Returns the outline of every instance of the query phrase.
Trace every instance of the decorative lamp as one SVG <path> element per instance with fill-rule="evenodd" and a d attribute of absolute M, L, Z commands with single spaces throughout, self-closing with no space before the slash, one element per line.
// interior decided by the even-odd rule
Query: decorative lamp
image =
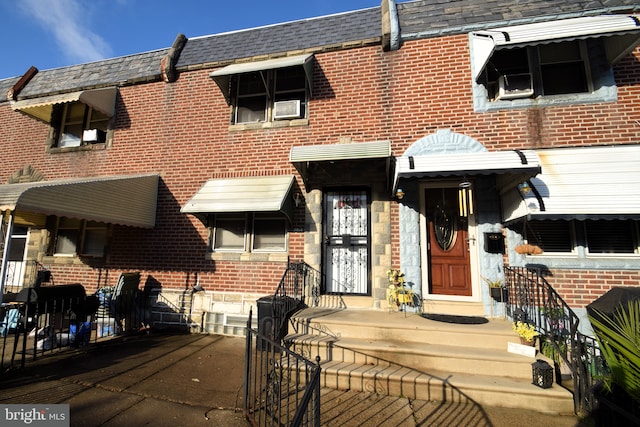
<path fill-rule="evenodd" d="M 398 188 L 396 192 L 396 198 L 400 200 L 402 200 L 405 194 L 403 190 L 400 188 Z"/>
<path fill-rule="evenodd" d="M 553 382 L 554 368 L 549 365 L 546 361 L 538 359 L 535 363 L 532 363 L 532 383 L 544 389 L 552 387 Z"/>

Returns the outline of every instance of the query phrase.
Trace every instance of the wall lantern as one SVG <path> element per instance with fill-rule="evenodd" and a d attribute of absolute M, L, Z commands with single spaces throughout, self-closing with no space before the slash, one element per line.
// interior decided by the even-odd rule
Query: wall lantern
<path fill-rule="evenodd" d="M 398 200 L 402 200 L 403 199 L 405 194 L 403 190 L 400 188 L 398 188 L 395 195 Z"/>
<path fill-rule="evenodd" d="M 295 207 L 299 207 L 304 201 L 304 198 L 300 192 L 296 192 L 294 195 L 293 199 L 294 201 Z"/>
<path fill-rule="evenodd" d="M 473 214 L 472 187 L 472 183 L 465 179 L 465 180 L 460 183 L 458 188 L 459 215 L 462 217 L 466 217 Z"/>
<path fill-rule="evenodd" d="M 538 359 L 535 363 L 532 363 L 532 383 L 544 389 L 552 387 L 553 382 L 554 368 L 549 365 L 546 361 Z"/>
<path fill-rule="evenodd" d="M 518 189 L 521 194 L 524 195 L 528 194 L 531 190 L 531 186 L 530 186 L 528 181 L 525 181 L 525 182 L 518 185 Z"/>

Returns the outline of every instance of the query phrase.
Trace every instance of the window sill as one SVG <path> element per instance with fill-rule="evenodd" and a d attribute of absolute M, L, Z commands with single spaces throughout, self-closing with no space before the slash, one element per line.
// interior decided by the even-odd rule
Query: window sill
<path fill-rule="evenodd" d="M 208 260 L 219 261 L 229 261 L 252 262 L 287 262 L 288 258 L 288 253 L 284 252 L 278 253 L 266 253 L 254 252 L 256 253 L 244 252 L 240 253 L 236 252 L 208 252 L 204 258 Z"/>
<path fill-rule="evenodd" d="M 47 151 L 48 153 L 53 154 L 61 153 L 76 152 L 106 150 L 107 146 L 107 143 L 97 143 L 93 144 L 87 144 L 75 147 L 50 147 Z"/>
<path fill-rule="evenodd" d="M 249 123 L 233 124 L 228 127 L 230 132 L 250 130 L 273 129 L 293 127 L 308 126 L 309 124 L 309 119 L 304 119 L 284 120 L 280 120 L 268 122 L 253 123 Z"/>
<path fill-rule="evenodd" d="M 104 264 L 104 258 L 88 257 L 82 257 L 75 255 L 63 255 L 57 254 L 55 255 L 46 255 L 43 259 L 42 264 L 47 265 L 47 264 L 54 265 L 85 265 L 89 264 L 93 266 L 98 266 Z"/>

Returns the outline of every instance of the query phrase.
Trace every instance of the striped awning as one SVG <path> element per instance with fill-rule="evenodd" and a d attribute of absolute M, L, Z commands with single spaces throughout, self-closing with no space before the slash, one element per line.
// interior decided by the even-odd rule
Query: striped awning
<path fill-rule="evenodd" d="M 397 189 L 400 179 L 415 178 L 429 178 L 438 177 L 488 175 L 494 174 L 501 175 L 508 175 L 508 179 L 498 181 L 502 190 L 511 183 L 514 186 L 538 174 L 540 170 L 540 162 L 536 153 L 530 150 L 514 151 L 459 153 L 407 156 L 397 157 L 396 164 L 393 190 Z"/>
<path fill-rule="evenodd" d="M 159 175 L 138 175 L 80 178 L 54 180 L 0 185 L 0 211 L 20 211 L 68 217 L 121 225 L 150 228 L 154 227 L 155 223 L 158 181 Z"/>
<path fill-rule="evenodd" d="M 606 37 L 604 40 L 607 57 L 610 64 L 614 64 L 634 49 L 640 42 L 640 16 L 628 15 L 603 15 L 601 16 L 581 17 L 569 19 L 542 22 L 477 31 L 471 33 L 473 61 L 473 75 L 474 81 L 478 79 L 495 50 L 564 41 L 600 37 Z"/>
<path fill-rule="evenodd" d="M 205 224 L 207 214 L 216 213 L 249 212 L 281 212 L 290 220 L 292 220 L 293 208 L 293 201 L 291 193 L 295 180 L 294 175 L 286 175 L 282 176 L 263 176 L 236 178 L 209 179 L 181 209 L 181 213 L 194 214 Z"/>
<path fill-rule="evenodd" d="M 529 182 L 528 192 L 515 189 L 502 196 L 504 221 L 507 222 L 523 218 L 544 219 L 615 219 L 640 218 L 640 145 L 622 145 L 618 146 L 567 148 L 541 150 L 537 151 L 543 171 Z"/>
<path fill-rule="evenodd" d="M 113 117 L 117 92 L 117 87 L 106 88 L 80 91 L 74 92 L 27 99 L 11 102 L 11 106 L 14 111 L 19 111 L 32 117 L 50 124 L 54 105 L 75 102 L 81 102 L 104 114 L 108 117 Z"/>

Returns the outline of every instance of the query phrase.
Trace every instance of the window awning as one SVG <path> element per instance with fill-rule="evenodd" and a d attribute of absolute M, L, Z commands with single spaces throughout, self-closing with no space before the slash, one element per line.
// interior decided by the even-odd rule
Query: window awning
<path fill-rule="evenodd" d="M 293 201 L 291 193 L 295 179 L 293 175 L 267 176 L 236 178 L 209 179 L 181 209 L 182 213 L 193 214 L 206 224 L 206 214 L 217 213 L 250 212 L 282 212 L 291 222 L 293 211 Z"/>
<path fill-rule="evenodd" d="M 313 54 L 307 54 L 305 55 L 300 55 L 252 62 L 232 64 L 214 71 L 209 74 L 219 87 L 228 103 L 230 102 L 231 84 L 231 77 L 234 75 L 296 66 L 302 66 L 304 69 L 309 89 L 311 92 L 313 85 Z"/>
<path fill-rule="evenodd" d="M 12 102 L 11 105 L 14 111 L 19 111 L 32 117 L 50 124 L 51 119 L 51 115 L 54 105 L 73 102 L 81 102 L 99 111 L 109 117 L 113 116 L 115 108 L 115 103 L 117 91 L 117 87 L 111 87 L 99 89 L 87 90 L 28 99 Z"/>
<path fill-rule="evenodd" d="M 572 148 L 541 150 L 537 151 L 543 168 L 541 174 L 529 181 L 533 189 L 523 196 L 516 188 L 502 196 L 504 221 L 507 222 L 523 218 L 548 219 L 609 219 L 640 218 L 640 145 L 618 146 Z"/>
<path fill-rule="evenodd" d="M 373 158 L 382 158 L 391 156 L 391 147 L 389 141 L 375 141 L 373 142 L 334 144 L 299 146 L 292 147 L 290 153 L 290 160 L 292 163 L 321 161 L 330 161 Z"/>
<path fill-rule="evenodd" d="M 514 151 L 459 153 L 426 155 L 408 156 L 403 156 L 396 159 L 396 166 L 393 191 L 396 191 L 400 178 L 419 178 L 486 175 L 496 174 L 505 176 L 499 180 L 499 187 L 503 190 L 509 186 L 515 186 L 540 173 L 540 161 L 536 153 L 530 150 Z"/>
<path fill-rule="evenodd" d="M 601 15 L 603 16 L 582 17 L 562 20 L 543 22 L 478 31 L 471 33 L 471 37 L 473 57 L 473 77 L 476 81 L 481 74 L 495 50 L 547 43 L 606 36 L 605 47 L 609 63 L 614 64 L 631 51 L 640 43 L 640 16 L 628 15 Z"/>
<path fill-rule="evenodd" d="M 75 218 L 128 226 L 152 228 L 155 224 L 158 179 L 158 175 L 131 175 L 123 176 L 79 178 L 0 185 L 0 211 L 12 211 L 17 210 Z"/>

